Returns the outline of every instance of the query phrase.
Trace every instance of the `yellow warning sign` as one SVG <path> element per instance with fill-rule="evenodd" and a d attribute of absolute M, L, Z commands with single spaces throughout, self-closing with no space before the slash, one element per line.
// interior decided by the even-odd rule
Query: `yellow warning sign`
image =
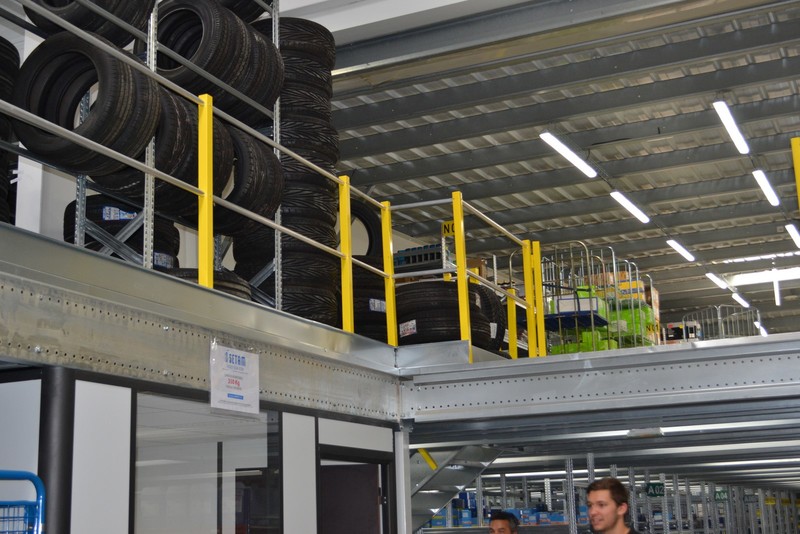
<path fill-rule="evenodd" d="M 450 220 L 442 222 L 441 233 L 443 237 L 451 236 L 455 236 L 455 227 L 454 220 Z"/>

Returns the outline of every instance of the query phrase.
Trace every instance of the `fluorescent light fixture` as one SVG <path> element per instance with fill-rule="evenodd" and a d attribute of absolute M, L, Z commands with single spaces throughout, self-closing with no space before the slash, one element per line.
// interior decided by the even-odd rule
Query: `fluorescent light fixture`
<path fill-rule="evenodd" d="M 735 300 L 745 308 L 749 308 L 750 304 L 742 297 L 737 293 L 733 293 L 732 296 L 734 300 Z"/>
<path fill-rule="evenodd" d="M 778 282 L 777 276 L 773 281 L 773 286 L 775 302 L 776 306 L 781 306 L 781 298 L 779 280 Z M 773 268 L 773 272 L 774 271 L 778 270 L 775 268 Z"/>
<path fill-rule="evenodd" d="M 706 276 L 720 288 L 723 289 L 728 289 L 728 286 L 726 282 L 721 278 L 715 274 L 713 273 L 706 273 Z"/>
<path fill-rule="evenodd" d="M 731 285 L 736 287 L 746 285 L 752 285 L 778 282 L 796 280 L 800 280 L 800 267 L 779 269 L 775 268 L 768 270 L 757 271 L 738 274 L 731 277 Z"/>
<path fill-rule="evenodd" d="M 758 329 L 761 336 L 764 337 L 768 337 L 768 334 L 766 330 L 763 326 L 759 321 L 754 321 L 754 326 Z"/>
<path fill-rule="evenodd" d="M 800 249 L 800 233 L 797 228 L 795 224 L 786 224 L 785 228 L 792 238 L 796 246 Z"/>
<path fill-rule="evenodd" d="M 667 244 L 684 257 L 688 261 L 692 262 L 695 261 L 695 257 L 686 249 L 675 240 L 669 239 L 671 240 L 667 240 Z"/>
<path fill-rule="evenodd" d="M 642 211 L 636 206 L 619 191 L 612 191 L 610 194 L 615 200 L 640 221 L 645 224 L 649 222 L 650 218 Z"/>
<path fill-rule="evenodd" d="M 723 124 L 737 149 L 742 154 L 749 154 L 749 147 L 746 141 L 738 127 L 727 105 L 724 101 L 715 101 L 713 106 Z"/>
<path fill-rule="evenodd" d="M 576 167 L 584 173 L 587 177 L 592 178 L 596 177 L 598 173 L 592 167 L 552 134 L 548 132 L 544 132 L 540 134 L 540 138 L 544 141 L 565 158 Z"/>
<path fill-rule="evenodd" d="M 776 207 L 780 205 L 780 201 L 776 193 L 772 187 L 764 172 L 761 170 L 756 170 L 752 173 L 762 191 L 771 205 Z"/>

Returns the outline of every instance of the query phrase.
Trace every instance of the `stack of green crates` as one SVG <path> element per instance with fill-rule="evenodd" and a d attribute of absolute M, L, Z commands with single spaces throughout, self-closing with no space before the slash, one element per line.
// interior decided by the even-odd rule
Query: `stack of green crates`
<path fill-rule="evenodd" d="M 554 345 L 550 349 L 550 354 L 566 354 L 614 349 L 618 347 L 617 341 L 613 339 L 602 339 L 605 332 L 588 330 L 579 331 L 573 330 L 567 330 L 562 333 L 562 337 L 563 343 Z"/>

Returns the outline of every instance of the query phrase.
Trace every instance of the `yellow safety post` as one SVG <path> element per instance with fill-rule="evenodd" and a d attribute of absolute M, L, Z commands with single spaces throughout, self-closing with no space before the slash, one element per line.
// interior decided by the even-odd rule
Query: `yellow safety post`
<path fill-rule="evenodd" d="M 507 298 L 507 322 L 509 354 L 512 359 L 518 359 L 517 333 L 516 304 L 515 299 Z M 508 289 L 509 294 L 514 295 L 517 293 L 515 288 L 512 287 Z"/>
<path fill-rule="evenodd" d="M 340 236 L 340 250 L 343 254 L 341 261 L 341 288 L 342 310 L 342 329 L 350 333 L 354 332 L 353 273 L 352 250 L 352 235 L 349 176 L 343 175 L 339 184 Z"/>
<path fill-rule="evenodd" d="M 473 363 L 473 353 L 471 339 L 471 330 L 469 310 L 469 295 L 465 238 L 464 221 L 463 199 L 461 191 L 452 192 L 455 236 L 457 286 L 459 303 L 459 312 L 461 339 L 468 341 L 469 363 Z"/>
<path fill-rule="evenodd" d="M 529 357 L 539 356 L 537 344 L 538 340 L 536 333 L 537 327 L 535 320 L 535 294 L 532 265 L 531 243 L 530 240 L 523 240 L 523 275 L 525 291 L 525 299 L 527 304 L 526 313 L 526 319 L 528 339 L 528 353 Z"/>
<path fill-rule="evenodd" d="M 438 465 L 437 463 L 428 452 L 425 448 L 419 448 L 418 451 L 429 467 L 434 471 L 438 470 Z"/>
<path fill-rule="evenodd" d="M 800 191 L 800 137 L 795 137 L 791 139 L 791 146 L 793 158 L 793 164 L 794 166 L 797 191 Z M 798 209 L 800 209 L 800 195 L 798 195 Z"/>
<path fill-rule="evenodd" d="M 399 343 L 398 336 L 398 329 L 396 309 L 396 299 L 394 273 L 393 244 L 392 237 L 392 227 L 390 203 L 387 201 L 382 202 L 381 215 L 383 254 L 383 270 L 388 275 L 385 279 L 385 295 L 387 330 L 387 344 L 397 347 Z"/>
<path fill-rule="evenodd" d="M 211 95 L 205 94 L 200 96 L 198 128 L 198 186 L 203 192 L 198 198 L 198 283 L 203 286 L 213 288 L 214 260 L 213 205 L 213 100 Z"/>
<path fill-rule="evenodd" d="M 532 244 L 532 260 L 535 301 L 536 308 L 535 312 L 537 343 L 537 354 L 542 357 L 546 356 L 546 338 L 544 322 L 545 311 L 544 304 L 543 278 L 542 274 L 541 245 L 539 241 L 534 241 Z"/>

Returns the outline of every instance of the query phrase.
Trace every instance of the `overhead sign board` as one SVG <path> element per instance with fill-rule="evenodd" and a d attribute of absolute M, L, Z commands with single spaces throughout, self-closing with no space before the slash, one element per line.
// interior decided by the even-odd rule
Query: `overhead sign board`
<path fill-rule="evenodd" d="M 727 489 L 716 489 L 715 492 L 715 502 L 727 502 L 728 500 L 728 493 Z"/>
<path fill-rule="evenodd" d="M 648 483 L 646 487 L 647 497 L 664 497 L 665 493 L 664 483 Z"/>

